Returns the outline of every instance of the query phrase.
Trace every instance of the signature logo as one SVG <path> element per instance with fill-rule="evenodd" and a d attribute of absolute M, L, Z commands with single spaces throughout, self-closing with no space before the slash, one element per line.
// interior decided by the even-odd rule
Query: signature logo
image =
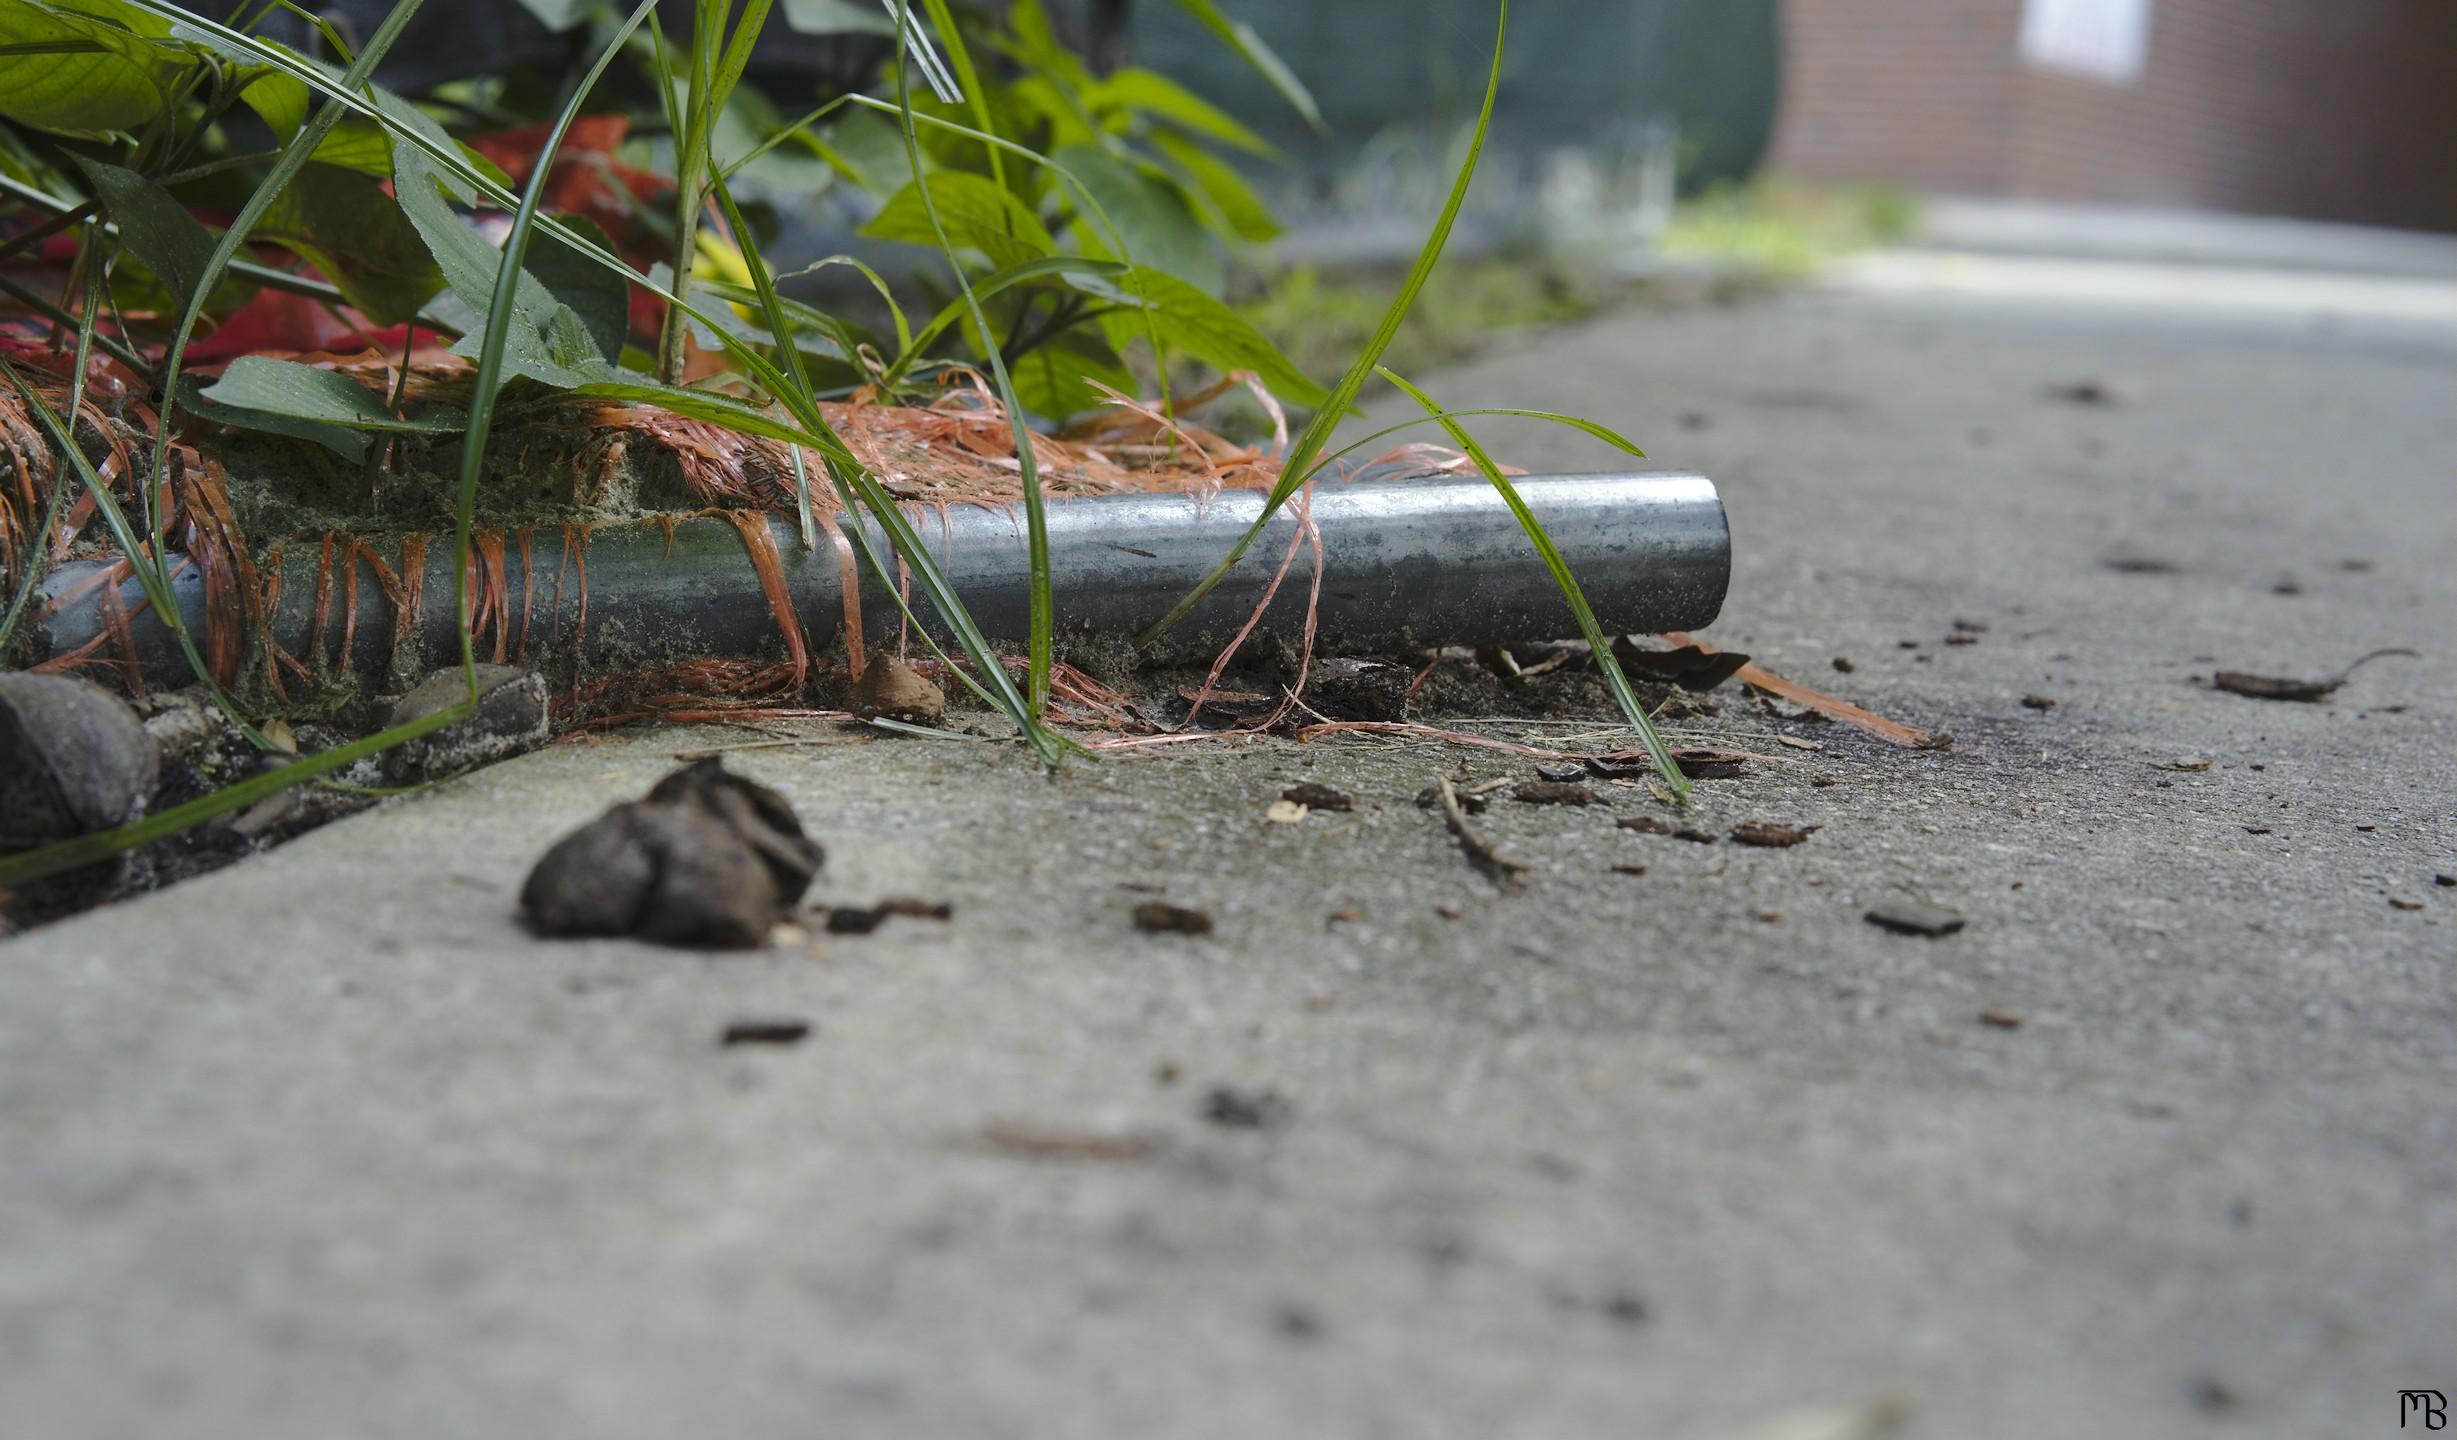
<path fill-rule="evenodd" d="M 2422 1428 L 2430 1432 L 2447 1429 L 2446 1399 L 2442 1392 L 2430 1389 L 2401 1389 L 2400 1393 L 2400 1429 L 2406 1429 L 2412 1420 L 2419 1416 L 2422 1421 Z"/>

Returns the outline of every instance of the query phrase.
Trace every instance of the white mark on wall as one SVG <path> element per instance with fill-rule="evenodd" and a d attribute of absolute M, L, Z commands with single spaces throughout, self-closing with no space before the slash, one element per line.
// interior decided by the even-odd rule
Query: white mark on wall
<path fill-rule="evenodd" d="M 2024 0 L 2018 52 L 2024 63 L 2040 69 L 2081 76 L 2114 85 L 2129 84 L 2138 79 L 2146 64 L 2153 0 Z"/>

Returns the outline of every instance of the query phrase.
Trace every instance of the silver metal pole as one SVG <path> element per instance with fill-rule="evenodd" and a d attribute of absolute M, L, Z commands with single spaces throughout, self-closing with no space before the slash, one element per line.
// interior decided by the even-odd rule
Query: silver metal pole
<path fill-rule="evenodd" d="M 1322 548 L 1317 647 L 1324 654 L 1402 655 L 1433 647 L 1574 636 L 1578 628 L 1551 575 L 1500 496 L 1481 478 L 1373 466 L 1316 484 L 1311 510 Z M 580 660 L 592 671 L 698 657 L 774 654 L 776 622 L 738 533 L 726 520 L 702 517 L 676 522 L 599 526 L 581 553 L 569 553 L 560 526 L 534 527 L 525 568 L 514 539 L 504 545 L 509 634 L 526 637 L 526 662 L 550 669 Z M 1731 542 L 1713 483 L 1692 472 L 1520 476 L 1512 482 L 1553 540 L 1608 634 L 1700 628 L 1715 619 L 1727 588 Z M 1053 501 L 1047 509 L 1060 645 L 1119 653 L 1194 587 L 1260 512 L 1261 495 L 1231 490 L 1205 498 L 1172 492 Z M 1258 631 L 1294 638 L 1302 627 L 1316 562 L 1292 504 L 1280 511 L 1222 584 L 1147 655 L 1160 660 L 1210 660 L 1252 613 L 1296 540 L 1295 554 Z M 956 505 L 914 523 L 982 631 L 994 640 L 1022 643 L 1029 627 L 1026 546 L 1020 512 Z M 359 622 L 348 665 L 374 680 L 408 681 L 455 657 L 448 538 L 429 539 L 418 624 L 396 637 L 391 608 L 366 566 L 356 571 Z M 315 624 L 320 546 L 297 540 L 285 549 L 274 635 L 292 655 L 340 657 L 348 581 L 337 567 L 321 637 Z M 798 618 L 815 649 L 834 642 L 844 616 L 839 558 L 829 547 L 805 554 L 791 525 L 770 523 Z M 46 577 L 30 637 L 38 659 L 80 647 L 106 627 L 100 589 L 52 611 L 104 562 L 65 564 Z M 132 628 L 148 680 L 180 684 L 188 670 L 164 627 L 142 614 Z M 871 644 L 893 631 L 897 612 L 884 582 L 861 566 L 861 614 Z M 202 632 L 202 587 L 192 574 L 173 585 L 191 629 Z M 402 546 L 390 536 L 364 538 L 397 572 Z M 120 605 L 134 613 L 142 598 L 133 581 L 121 586 Z M 586 635 L 582 635 L 580 565 L 586 559 Z M 892 553 L 874 524 L 871 535 L 881 554 Z M 915 613 L 934 618 L 916 591 Z"/>

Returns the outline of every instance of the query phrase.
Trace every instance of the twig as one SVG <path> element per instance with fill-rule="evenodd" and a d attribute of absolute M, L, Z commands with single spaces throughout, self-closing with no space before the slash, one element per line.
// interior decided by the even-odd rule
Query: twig
<path fill-rule="evenodd" d="M 1454 786 L 1447 774 L 1436 779 L 1437 792 L 1449 828 L 1472 859 L 1506 884 L 1520 884 L 1518 877 L 1529 868 L 1526 864 L 1503 854 L 1471 825 Z"/>

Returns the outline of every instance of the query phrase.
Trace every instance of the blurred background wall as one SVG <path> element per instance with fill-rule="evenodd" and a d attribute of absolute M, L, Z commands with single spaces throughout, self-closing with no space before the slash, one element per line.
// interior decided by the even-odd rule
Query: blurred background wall
<path fill-rule="evenodd" d="M 2457 231 L 2457 4 L 2447 0 L 1783 0 L 1783 79 L 1771 166 L 1814 179 L 1892 181 L 1918 190 L 2063 201 L 2195 207 Z"/>

